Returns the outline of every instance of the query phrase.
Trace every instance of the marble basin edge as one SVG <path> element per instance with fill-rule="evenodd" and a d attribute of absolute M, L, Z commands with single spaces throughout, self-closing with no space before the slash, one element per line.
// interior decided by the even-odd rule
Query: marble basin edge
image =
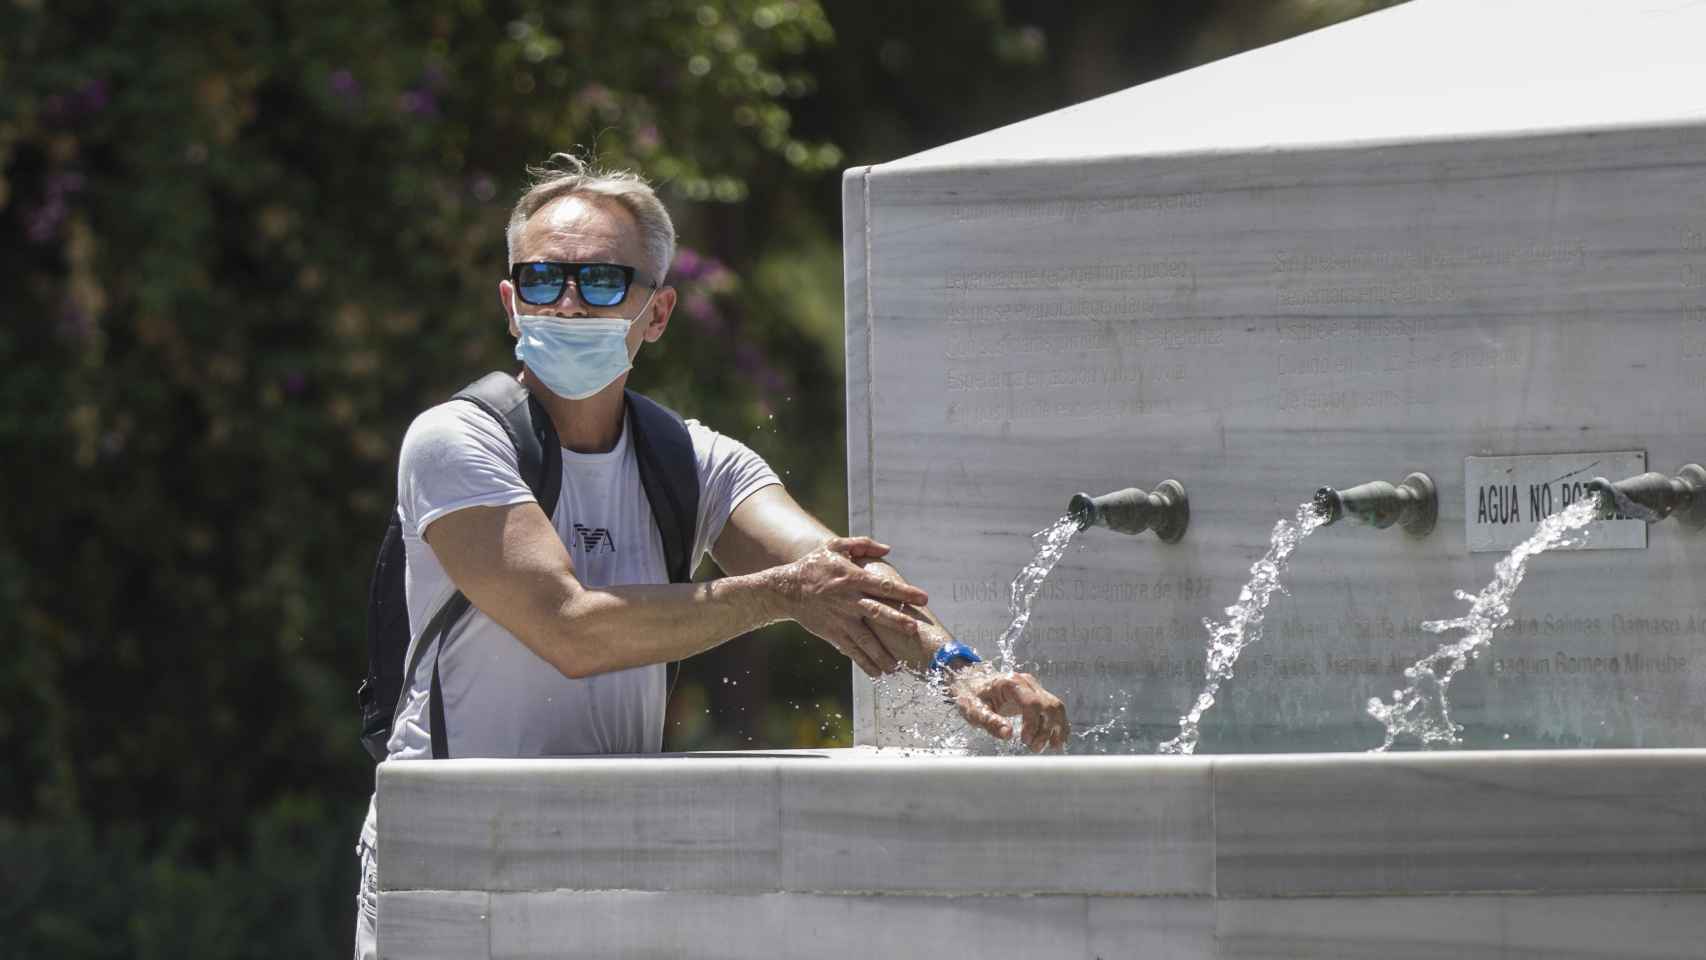
<path fill-rule="evenodd" d="M 1255 898 L 1706 891 L 1706 749 L 1281 755 L 996 757 L 916 756 L 902 749 L 830 751 L 537 760 L 468 760 L 386 763 L 379 770 L 380 884 L 385 891 L 656 891 L 663 892 Z"/>

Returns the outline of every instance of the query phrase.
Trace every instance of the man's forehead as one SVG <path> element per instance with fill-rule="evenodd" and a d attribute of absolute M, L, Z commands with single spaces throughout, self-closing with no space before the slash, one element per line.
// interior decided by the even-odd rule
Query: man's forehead
<path fill-rule="evenodd" d="M 637 223 L 625 208 L 614 200 L 571 195 L 551 201 L 531 216 L 521 232 L 518 259 L 538 258 L 585 259 L 619 259 L 639 253 Z"/>

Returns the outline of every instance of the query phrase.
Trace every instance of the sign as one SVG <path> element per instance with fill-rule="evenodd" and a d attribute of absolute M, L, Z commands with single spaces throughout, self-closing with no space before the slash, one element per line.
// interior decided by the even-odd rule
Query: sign
<path fill-rule="evenodd" d="M 1465 458 L 1465 519 L 1466 539 L 1470 552 L 1506 552 L 1531 536 L 1539 521 L 1590 495 L 1585 485 L 1596 476 L 1615 481 L 1646 472 L 1646 454 L 1642 451 L 1486 457 Z M 1648 524 L 1639 519 L 1614 519 L 1590 522 L 1580 543 L 1556 549 L 1646 549 Z"/>

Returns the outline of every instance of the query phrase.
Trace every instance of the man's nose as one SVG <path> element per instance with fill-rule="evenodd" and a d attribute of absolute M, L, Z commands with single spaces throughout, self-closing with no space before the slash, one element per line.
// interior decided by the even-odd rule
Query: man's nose
<path fill-rule="evenodd" d="M 566 282 L 562 293 L 554 304 L 549 308 L 552 315 L 568 318 L 576 318 L 588 316 L 587 306 L 581 297 L 574 280 Z"/>

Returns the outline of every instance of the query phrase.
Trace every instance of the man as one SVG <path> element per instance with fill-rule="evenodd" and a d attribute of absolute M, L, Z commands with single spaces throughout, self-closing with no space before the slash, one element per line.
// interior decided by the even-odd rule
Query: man
<path fill-rule="evenodd" d="M 949 694 L 968 721 L 1002 739 L 1013 736 L 1008 716 L 1021 716 L 1025 744 L 1034 751 L 1063 746 L 1069 731 L 1063 705 L 1028 675 L 996 675 L 957 644 L 924 606 L 928 597 L 881 560 L 889 548 L 866 537 L 838 537 L 794 502 L 767 464 L 747 447 L 689 420 L 701 493 L 692 561 L 709 551 L 726 575 L 706 583 L 669 583 L 657 530 L 639 477 L 622 390 L 641 345 L 663 337 L 677 294 L 663 283 L 675 248 L 673 222 L 647 184 L 632 173 L 596 173 L 576 158 L 558 153 L 515 206 L 506 234 L 511 271 L 498 290 L 523 365 L 518 379 L 547 410 L 563 448 L 561 493 L 550 519 L 534 500 L 503 427 L 472 403 L 450 402 L 426 411 L 410 426 L 399 455 L 398 504 L 405 544 L 408 611 L 413 636 L 454 591 L 461 590 L 475 608 L 447 635 L 439 669 L 450 757 L 499 757 L 655 753 L 661 749 L 666 666 L 768 623 L 794 619 L 873 676 L 901 669 L 943 672 Z M 431 757 L 430 671 L 423 660 L 406 682 L 389 744 L 389 760 Z M 376 913 L 375 815 L 371 806 L 358 848 L 363 868 L 356 955 L 372 956 Z"/>

